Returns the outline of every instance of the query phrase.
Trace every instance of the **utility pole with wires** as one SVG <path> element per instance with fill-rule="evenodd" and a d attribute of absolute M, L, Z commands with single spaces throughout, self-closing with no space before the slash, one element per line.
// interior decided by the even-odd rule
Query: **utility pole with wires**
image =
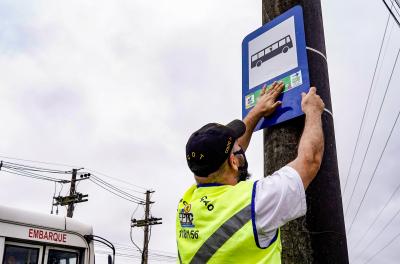
<path fill-rule="evenodd" d="M 282 263 L 288 264 L 301 263 L 337 263 L 344 264 L 349 263 L 348 257 L 346 236 L 336 152 L 336 148 L 327 64 L 321 6 L 320 0 L 262 0 L 262 12 L 263 24 L 268 22 L 296 5 L 301 5 L 303 9 L 305 34 L 307 49 L 307 53 L 311 85 L 317 87 L 317 92 L 323 100 L 328 111 L 324 111 L 322 119 L 325 141 L 325 150 L 323 160 L 317 176 L 308 188 L 306 193 L 308 210 L 306 216 L 292 221 L 281 228 L 281 237 L 283 246 L 282 257 Z M 304 125 L 304 118 L 300 117 L 277 125 L 264 130 L 264 172 L 266 176 L 271 174 L 297 157 L 297 147 Z"/>
<path fill-rule="evenodd" d="M 85 199 L 89 196 L 87 194 L 83 194 L 76 191 L 76 183 L 77 181 L 86 180 L 90 178 L 90 173 L 81 174 L 79 179 L 77 179 L 77 174 L 79 169 L 73 169 L 70 184 L 70 192 L 68 196 L 63 196 L 53 197 L 56 202 L 52 205 L 57 206 L 59 205 L 64 206 L 68 206 L 67 209 L 67 217 L 73 218 L 73 212 L 74 214 L 75 205 L 76 203 L 87 202 L 88 200 L 89 199 Z"/>
<path fill-rule="evenodd" d="M 161 220 L 163 219 L 161 218 L 157 218 L 151 217 L 150 212 L 150 204 L 155 203 L 151 201 L 150 200 L 150 194 L 155 192 L 147 189 L 146 193 L 145 210 L 145 216 L 143 220 L 132 219 L 131 222 L 131 227 L 144 227 L 144 237 L 142 253 L 142 264 L 147 264 L 148 262 L 148 247 L 150 238 L 151 230 L 151 226 L 154 225 L 162 224 Z"/>

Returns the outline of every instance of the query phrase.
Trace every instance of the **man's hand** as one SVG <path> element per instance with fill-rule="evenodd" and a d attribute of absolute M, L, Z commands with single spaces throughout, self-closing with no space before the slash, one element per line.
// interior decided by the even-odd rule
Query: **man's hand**
<path fill-rule="evenodd" d="M 316 93 L 316 87 L 311 87 L 308 93 L 302 93 L 302 101 L 301 105 L 303 111 L 306 115 L 304 129 L 298 147 L 298 154 L 295 160 L 289 163 L 288 165 L 295 169 L 299 174 L 302 180 L 305 190 L 315 177 L 320 167 L 324 151 L 324 139 L 321 116 L 325 106 L 323 101 Z"/>
<path fill-rule="evenodd" d="M 317 114 L 321 115 L 324 109 L 325 105 L 320 96 L 316 94 L 316 88 L 312 86 L 307 94 L 303 92 L 302 95 L 302 100 L 301 104 L 302 110 L 306 115 L 313 114 Z"/>
<path fill-rule="evenodd" d="M 238 143 L 245 152 L 251 140 L 252 134 L 257 124 L 261 118 L 267 116 L 271 115 L 282 102 L 276 100 L 281 93 L 285 85 L 281 82 L 277 83 L 276 81 L 267 92 L 264 86 L 261 92 L 261 94 L 257 103 L 254 108 L 250 111 L 243 121 L 246 125 L 246 132 L 242 137 L 238 139 Z"/>
<path fill-rule="evenodd" d="M 280 101 L 276 101 L 277 97 L 280 95 L 284 88 L 284 84 L 281 82 L 274 82 L 271 88 L 267 91 L 266 92 L 266 87 L 263 87 L 260 96 L 256 105 L 253 109 L 252 111 L 257 115 L 261 117 L 265 117 L 271 115 L 282 102 Z"/>

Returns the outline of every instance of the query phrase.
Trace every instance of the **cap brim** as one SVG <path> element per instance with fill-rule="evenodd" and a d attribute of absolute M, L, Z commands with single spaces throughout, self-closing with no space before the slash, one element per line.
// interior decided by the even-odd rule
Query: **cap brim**
<path fill-rule="evenodd" d="M 236 139 L 240 137 L 245 133 L 246 129 L 246 125 L 240 120 L 236 119 L 226 125 L 226 127 L 230 128 L 234 133 L 234 136 Z"/>

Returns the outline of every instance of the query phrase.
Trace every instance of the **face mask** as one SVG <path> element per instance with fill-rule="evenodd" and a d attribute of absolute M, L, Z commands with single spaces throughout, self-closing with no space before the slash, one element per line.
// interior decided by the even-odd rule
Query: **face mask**
<path fill-rule="evenodd" d="M 239 177 L 238 181 L 244 181 L 250 178 L 251 175 L 248 172 L 248 163 L 246 158 L 245 153 L 242 148 L 239 150 L 232 153 L 235 155 L 241 155 L 240 162 L 241 160 L 241 165 L 238 167 L 239 171 Z"/>

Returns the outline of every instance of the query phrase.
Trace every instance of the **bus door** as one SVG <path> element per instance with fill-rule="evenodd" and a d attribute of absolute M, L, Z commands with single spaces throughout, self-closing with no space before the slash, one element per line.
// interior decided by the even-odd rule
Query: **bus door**
<path fill-rule="evenodd" d="M 43 246 L 31 244 L 5 241 L 4 246 L 3 257 L 2 264 L 18 264 L 22 263 L 27 264 L 41 264 L 42 257 L 43 253 Z"/>
<path fill-rule="evenodd" d="M 80 260 L 80 254 L 79 250 L 57 247 L 53 247 L 47 246 L 44 258 L 44 263 L 47 264 L 77 264 L 82 263 Z"/>

